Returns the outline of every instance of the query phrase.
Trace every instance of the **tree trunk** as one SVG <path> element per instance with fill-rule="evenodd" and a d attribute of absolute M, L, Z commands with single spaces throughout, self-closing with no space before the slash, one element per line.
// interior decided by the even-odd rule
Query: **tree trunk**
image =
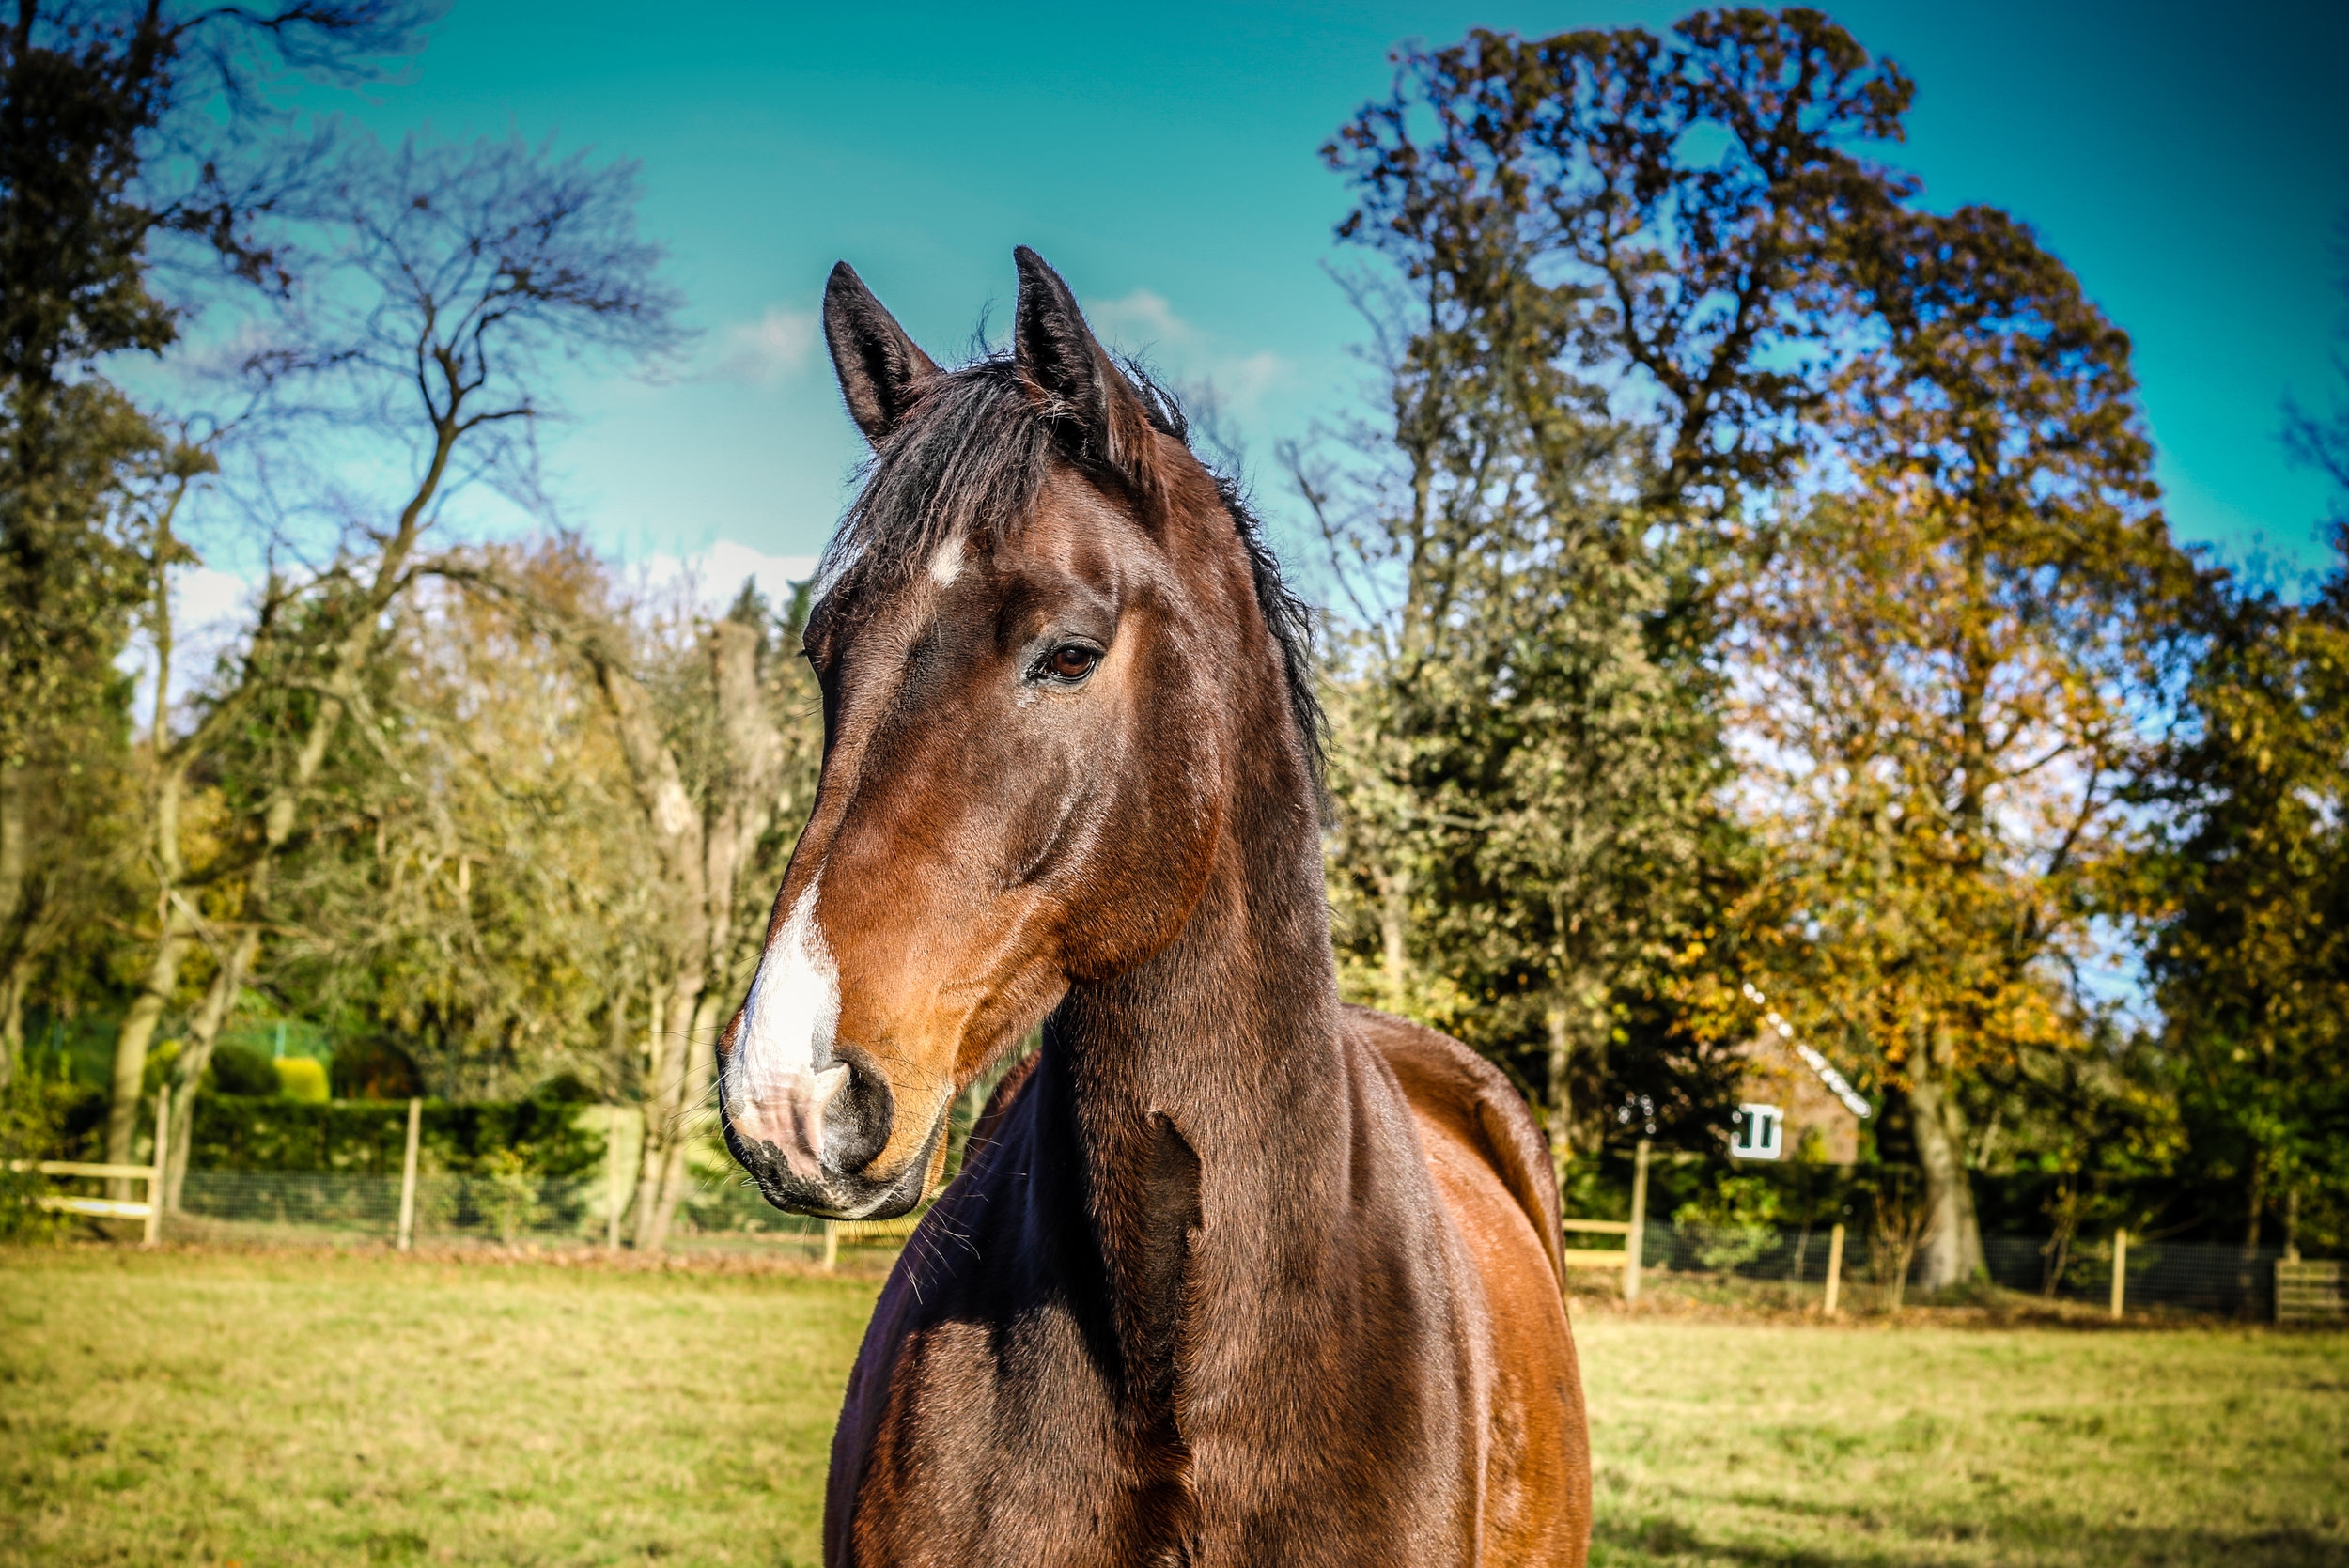
<path fill-rule="evenodd" d="M 8 961 L 5 1012 L 0 1012 L 0 1090 L 13 1082 L 22 1047 L 22 996 L 29 976 L 23 973 L 26 955 L 15 932 L 25 900 L 24 887 L 29 861 L 29 836 L 22 764 L 0 765 L 0 945 Z"/>
<path fill-rule="evenodd" d="M 117 1030 L 112 1074 L 111 1098 L 104 1158 L 111 1163 L 131 1163 L 131 1152 L 142 1106 L 145 1069 L 152 1037 L 177 986 L 179 970 L 194 933 L 192 924 L 176 900 L 165 900 L 159 933 L 139 989 Z M 109 1183 L 109 1194 L 128 1199 L 131 1182 Z"/>
<path fill-rule="evenodd" d="M 1379 896 L 1382 1007 L 1398 1015 L 1407 1013 L 1409 998 L 1408 920 L 1409 877 L 1398 870 L 1381 869 L 1377 876 Z"/>
<path fill-rule="evenodd" d="M 1554 1004 L 1545 1015 L 1548 1046 L 1547 1066 L 1547 1130 L 1554 1173 L 1563 1186 L 1565 1170 L 1573 1153 L 1572 1124 L 1573 1108 L 1570 1082 L 1571 1056 L 1570 1034 L 1566 1008 Z"/>
<path fill-rule="evenodd" d="M 693 1180 L 690 1160 L 692 1147 L 706 1129 L 715 1073 L 714 1045 L 719 999 L 706 991 L 694 1009 L 692 1026 L 679 1045 L 683 1069 L 678 1103 L 672 1119 L 663 1151 L 651 1226 L 650 1250 L 661 1247 Z"/>
<path fill-rule="evenodd" d="M 1963 1155 L 1966 1141 L 1963 1114 L 1930 1047 L 1921 1047 L 1910 1063 L 1912 1125 L 1924 1177 L 1926 1207 L 1923 1287 L 1937 1291 L 1984 1276 L 1986 1270 L 1978 1220 Z"/>
<path fill-rule="evenodd" d="M 635 1205 L 634 1247 L 643 1251 L 660 1250 L 663 1244 L 676 1203 L 668 1197 L 677 1182 L 671 1171 L 683 1169 L 684 1146 L 690 1137 L 687 1096 L 692 1074 L 694 1027 L 706 981 L 696 969 L 676 977 L 663 1011 L 669 1029 L 654 1037 L 653 1094 L 646 1107 L 644 1144 Z"/>
<path fill-rule="evenodd" d="M 222 962 L 192 1020 L 175 1066 L 175 1088 L 171 1107 L 171 1139 L 167 1157 L 164 1203 L 165 1212 L 179 1212 L 182 1185 L 189 1165 L 195 1102 L 215 1045 L 259 950 L 260 935 L 257 924 L 243 929 Z M 265 864 L 256 870 L 261 876 L 262 896 L 266 896 Z"/>
<path fill-rule="evenodd" d="M 30 954 L 20 953 L 0 978 L 0 1094 L 4 1094 L 14 1082 L 23 1058 L 23 1005 L 30 987 L 33 967 Z"/>

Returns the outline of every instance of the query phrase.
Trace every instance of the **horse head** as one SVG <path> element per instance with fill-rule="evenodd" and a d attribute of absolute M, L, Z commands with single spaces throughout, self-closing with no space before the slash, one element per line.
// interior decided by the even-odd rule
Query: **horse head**
<path fill-rule="evenodd" d="M 718 1044 L 723 1122 L 729 1147 L 778 1207 L 846 1218 L 898 1215 L 916 1203 L 943 1165 L 946 1116 L 956 1094 L 1078 986 L 1120 974 L 1167 947 L 1209 883 L 1237 769 L 1298 769 L 1296 798 L 1310 799 L 1314 730 L 1299 618 L 1237 500 L 1190 451 L 1175 404 L 1101 349 L 1064 280 L 1023 247 L 1011 350 L 946 371 L 922 351 L 844 262 L 826 288 L 825 332 L 848 411 L 875 451 L 867 479 L 825 555 L 803 644 L 821 689 L 825 744 L 817 800 L 785 877 L 748 994 Z"/>

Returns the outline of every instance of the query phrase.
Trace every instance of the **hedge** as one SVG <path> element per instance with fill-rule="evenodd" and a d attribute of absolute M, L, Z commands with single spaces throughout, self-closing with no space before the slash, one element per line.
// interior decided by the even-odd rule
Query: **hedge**
<path fill-rule="evenodd" d="M 197 1101 L 191 1154 L 191 1168 L 255 1172 L 336 1172 L 356 1174 L 397 1175 L 402 1164 L 407 1114 L 405 1103 L 346 1100 L 323 1102 L 220 1094 L 202 1096 Z M 420 1152 L 423 1168 L 460 1174 L 491 1174 L 491 1157 L 508 1150 L 521 1157 L 523 1170 L 545 1178 L 574 1179 L 599 1168 L 606 1154 L 602 1133 L 578 1126 L 580 1105 L 567 1100 L 533 1098 L 516 1101 L 462 1103 L 426 1100 L 421 1115 Z"/>
<path fill-rule="evenodd" d="M 407 1115 L 406 1102 L 352 1100 L 310 1102 L 273 1096 L 203 1094 L 196 1098 L 191 1169 L 257 1172 L 334 1172 L 395 1176 L 401 1168 Z M 546 1094 L 516 1101 L 460 1103 L 426 1100 L 421 1115 L 420 1154 L 424 1169 L 468 1175 L 492 1173 L 491 1159 L 506 1150 L 521 1156 L 522 1171 L 547 1178 L 575 1179 L 598 1169 L 606 1155 L 601 1131 L 579 1126 L 580 1100 Z M 39 1088 L 47 1141 L 56 1158 L 97 1158 L 101 1151 L 108 1094 L 96 1085 L 50 1083 Z"/>

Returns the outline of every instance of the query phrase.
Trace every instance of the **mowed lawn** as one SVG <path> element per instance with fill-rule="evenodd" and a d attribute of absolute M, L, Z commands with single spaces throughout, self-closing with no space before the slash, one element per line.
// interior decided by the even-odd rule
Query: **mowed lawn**
<path fill-rule="evenodd" d="M 869 1281 L 348 1256 L 73 1250 L 0 1250 L 0 1564 L 633 1563 L 787 1564 L 817 1560 L 822 1477 L 839 1393 L 877 1286 Z M 2349 1337 L 2245 1332 L 1816 1328 L 1627 1318 L 1600 1310 L 1579 1320 L 1598 1463 L 1599 1564 L 2226 1564 L 2265 1568 L 2349 1562 Z"/>

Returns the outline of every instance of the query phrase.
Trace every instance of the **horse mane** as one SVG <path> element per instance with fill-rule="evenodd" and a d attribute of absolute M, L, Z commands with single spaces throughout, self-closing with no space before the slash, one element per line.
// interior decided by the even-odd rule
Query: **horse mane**
<path fill-rule="evenodd" d="M 1038 401 L 1026 375 L 1007 352 L 980 358 L 921 383 L 912 407 L 866 464 L 863 486 L 817 566 L 816 598 L 898 588 L 950 539 L 998 545 L 1031 514 L 1051 463 L 1056 458 L 1113 490 L 1135 494 L 1132 479 L 1107 466 L 1069 422 Z M 1290 708 L 1304 748 L 1316 800 L 1326 807 L 1323 716 L 1315 689 L 1309 608 L 1289 585 L 1238 481 L 1208 463 L 1190 443 L 1188 422 L 1177 399 L 1136 363 L 1120 362 L 1152 427 L 1184 444 L 1210 477 L 1248 560 L 1260 612 L 1278 649 Z"/>

